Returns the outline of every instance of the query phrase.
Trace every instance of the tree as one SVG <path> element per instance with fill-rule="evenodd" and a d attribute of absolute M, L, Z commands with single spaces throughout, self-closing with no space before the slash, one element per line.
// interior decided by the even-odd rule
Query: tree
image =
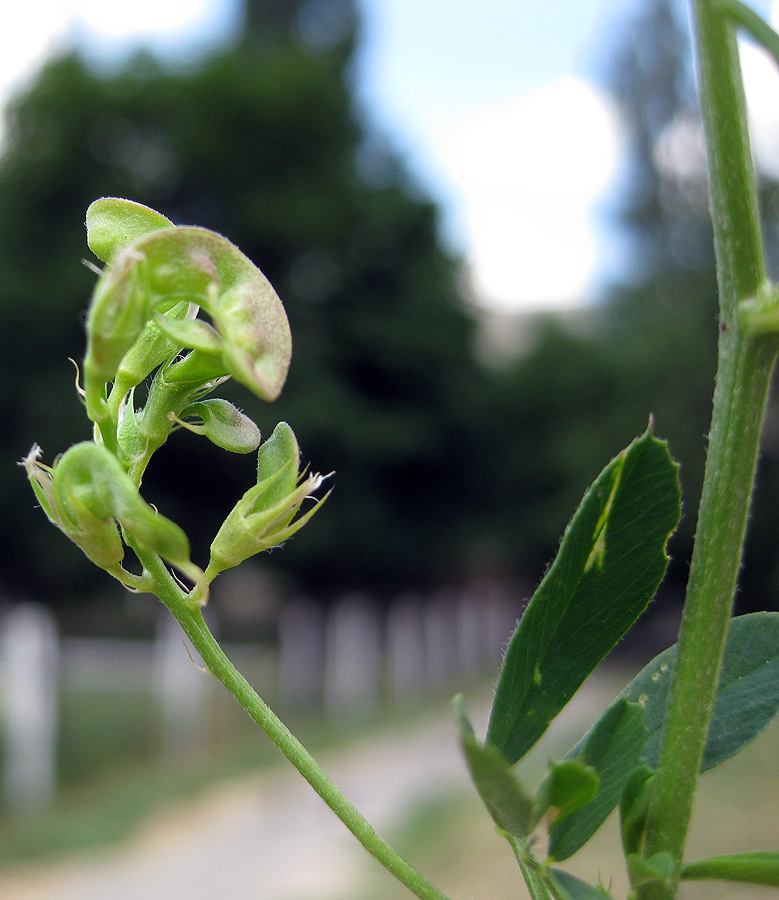
<path fill-rule="evenodd" d="M 82 220 L 88 203 L 100 195 L 127 196 L 158 209 L 178 223 L 199 224 L 227 234 L 268 276 L 288 307 L 295 347 L 291 375 L 281 401 L 269 408 L 236 391 L 234 396 L 267 435 L 279 418 L 293 423 L 306 456 L 319 471 L 337 470 L 336 487 L 321 525 L 313 521 L 305 541 L 267 559 L 321 592 L 356 584 L 391 586 L 453 577 L 463 556 L 463 512 L 471 487 L 461 479 L 462 461 L 474 439 L 470 407 L 481 376 L 472 348 L 475 324 L 458 286 L 458 265 L 439 245 L 436 208 L 419 190 L 387 141 L 374 131 L 354 102 L 349 63 L 360 32 L 352 3 L 252 0 L 246 4 L 244 27 L 233 45 L 185 70 L 173 71 L 149 55 L 139 55 L 117 74 L 97 75 L 75 51 L 51 60 L 8 110 L 5 151 L 0 168 L 0 403 L 0 461 L 7 473 L 35 435 L 48 455 L 83 437 L 73 426 L 76 400 L 66 358 L 82 354 L 81 319 L 94 276 L 78 262 L 85 254 Z M 90 570 L 48 530 L 39 510 L 33 510 L 22 479 L 0 478 L 1 506 L 7 513 L 0 525 L 0 571 L 7 582 L 57 600 L 92 586 Z M 171 438 L 166 468 L 151 471 L 145 487 L 149 497 L 196 535 L 194 551 L 202 554 L 225 510 L 211 508 L 212 485 L 217 481 L 237 498 L 254 478 L 251 459 L 227 468 L 190 434 Z M 184 485 L 186 507 L 172 500 Z"/>
<path fill-rule="evenodd" d="M 700 124 L 695 96 L 686 8 L 676 0 L 646 0 L 619 35 L 619 43 L 603 67 L 604 82 L 618 103 L 628 132 L 627 177 L 621 182 L 616 205 L 616 224 L 629 239 L 631 266 L 625 277 L 610 283 L 603 298 L 606 352 L 615 354 L 624 372 L 624 393 L 655 413 L 659 433 L 667 438 L 681 466 L 685 514 L 671 549 L 675 559 L 669 575 L 677 582 L 685 581 L 701 484 L 711 406 L 711 387 L 716 361 L 717 287 Z M 779 472 L 771 455 L 765 455 L 757 486 L 741 584 L 748 602 L 743 610 L 775 606 L 779 572 L 766 543 L 773 531 L 770 499 L 778 486 Z M 776 182 L 763 173 L 759 181 L 766 235 L 776 233 Z"/>

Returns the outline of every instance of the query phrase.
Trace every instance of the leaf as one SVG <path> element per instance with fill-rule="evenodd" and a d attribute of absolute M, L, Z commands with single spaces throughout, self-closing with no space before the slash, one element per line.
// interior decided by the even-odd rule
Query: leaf
<path fill-rule="evenodd" d="M 458 695 L 454 700 L 456 718 L 460 729 L 460 742 L 472 780 L 493 821 L 502 829 L 517 839 L 525 838 L 531 830 L 531 801 L 497 749 L 488 745 L 482 746 L 477 742 L 472 727 L 465 714 L 462 695 Z"/>
<path fill-rule="evenodd" d="M 754 883 L 779 887 L 779 853 L 770 851 L 753 851 L 719 856 L 684 864 L 681 871 L 681 878 L 686 880 L 701 879 L 712 879 Z"/>
<path fill-rule="evenodd" d="M 641 849 L 645 832 L 650 799 L 653 786 L 654 772 L 645 765 L 641 765 L 635 769 L 628 779 L 620 799 L 620 811 L 621 835 L 624 852 L 626 856 L 631 853 L 639 853 Z"/>
<path fill-rule="evenodd" d="M 631 885 L 635 887 L 649 883 L 658 883 L 665 886 L 670 885 L 674 872 L 674 861 L 672 855 L 665 851 L 661 851 L 646 859 L 637 854 L 631 853 L 627 855 L 626 860 Z"/>
<path fill-rule="evenodd" d="M 571 816 L 550 826 L 549 856 L 557 860 L 565 860 L 584 845 L 605 820 L 618 801 L 626 784 L 639 763 L 647 737 L 643 709 L 636 703 L 631 703 L 625 698 L 618 698 L 566 757 L 580 760 L 596 772 L 599 779 L 598 791 L 590 801 Z"/>
<path fill-rule="evenodd" d="M 550 822 L 557 822 L 573 814 L 591 801 L 598 791 L 599 779 L 595 771 L 579 759 L 568 759 L 550 763 L 547 773 L 538 790 L 533 805 L 533 827 L 546 813 Z"/>
<path fill-rule="evenodd" d="M 729 625 L 721 671 L 701 767 L 703 773 L 732 756 L 761 733 L 779 709 L 779 691 L 775 688 L 779 680 L 779 612 L 757 612 L 732 619 Z M 676 644 L 651 660 L 621 694 L 640 703 L 644 708 L 649 735 L 644 753 L 648 765 L 656 769 L 659 759 L 662 722 L 677 650 Z"/>
<path fill-rule="evenodd" d="M 567 872 L 557 869 L 550 869 L 548 875 L 550 882 L 562 900 L 603 900 L 612 896 L 601 888 L 595 887 Z"/>
<path fill-rule="evenodd" d="M 558 555 L 531 600 L 508 646 L 494 701 L 486 741 L 500 750 L 512 765 L 532 747 L 589 674 L 633 624 L 649 602 L 663 576 L 667 564 L 666 541 L 680 519 L 680 499 L 677 470 L 664 444 L 647 431 L 608 465 L 590 488 L 565 532 Z"/>

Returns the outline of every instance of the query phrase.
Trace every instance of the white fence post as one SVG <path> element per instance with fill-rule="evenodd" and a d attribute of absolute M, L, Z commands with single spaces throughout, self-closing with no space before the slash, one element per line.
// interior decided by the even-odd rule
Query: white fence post
<path fill-rule="evenodd" d="M 349 595 L 338 602 L 331 611 L 327 621 L 324 696 L 326 709 L 335 714 L 358 714 L 375 705 L 378 697 L 382 658 L 380 626 L 376 612 L 367 597 L 360 595 Z"/>
<path fill-rule="evenodd" d="M 154 651 L 154 677 L 152 685 L 160 713 L 161 733 L 161 746 L 167 754 L 191 754 L 200 750 L 204 745 L 207 716 L 207 695 L 211 680 L 206 674 L 195 669 L 203 663 L 174 618 L 164 611 L 158 620 Z"/>
<path fill-rule="evenodd" d="M 5 620 L 0 647 L 5 691 L 4 718 L 5 758 L 3 768 L 3 801 L 9 808 L 21 812 L 31 812 L 46 806 L 54 790 L 56 778 L 56 749 L 58 706 L 58 635 L 53 615 L 42 605 L 27 603 L 12 608 Z"/>
<path fill-rule="evenodd" d="M 323 700 L 325 620 L 321 608 L 310 601 L 296 600 L 282 607 L 279 619 L 279 664 L 278 687 L 280 701 L 284 708 L 319 707 Z"/>
<path fill-rule="evenodd" d="M 393 701 L 402 701 L 406 699 L 418 699 L 424 692 L 426 675 L 425 666 L 425 640 L 423 630 L 423 615 L 419 598 L 412 594 L 406 594 L 396 599 L 388 610 L 387 625 L 387 684 L 389 695 Z"/>

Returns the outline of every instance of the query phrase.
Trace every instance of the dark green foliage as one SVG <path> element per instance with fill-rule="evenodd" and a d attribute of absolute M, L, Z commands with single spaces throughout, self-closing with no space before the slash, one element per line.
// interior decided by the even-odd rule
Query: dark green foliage
<path fill-rule="evenodd" d="M 562 900 L 603 900 L 612 896 L 600 888 L 594 887 L 567 872 L 551 868 L 549 872 L 549 880 Z"/>
<path fill-rule="evenodd" d="M 496 825 L 515 839 L 520 840 L 526 837 L 533 827 L 531 822 L 532 802 L 512 772 L 505 759 L 498 749 L 488 744 L 480 745 L 475 736 L 471 725 L 465 714 L 462 696 L 455 698 L 455 712 L 460 733 L 460 743 L 473 782 L 482 800 Z"/>
<path fill-rule="evenodd" d="M 759 612 L 731 619 L 701 770 L 705 771 L 728 759 L 761 733 L 779 710 L 779 694 L 776 689 L 779 672 L 779 613 Z M 656 767 L 659 757 L 662 724 L 677 648 L 676 644 L 651 661 L 625 689 L 622 695 L 643 705 L 649 735 L 643 756 L 651 767 Z"/>
<path fill-rule="evenodd" d="M 688 863 L 682 867 L 681 875 L 682 879 L 711 879 L 760 884 L 779 887 L 779 853 L 768 851 L 755 851 L 719 856 Z"/>
<path fill-rule="evenodd" d="M 656 591 L 666 569 L 665 543 L 679 520 L 680 506 L 677 470 L 664 444 L 647 431 L 609 464 L 590 488 L 567 528 L 558 555 L 529 604 L 508 647 L 492 709 L 486 741 L 499 748 L 511 765 L 531 748 L 590 673 L 635 622 Z"/>
<path fill-rule="evenodd" d="M 394 152 L 365 124 L 353 101 L 350 66 L 357 35 L 354 8 L 343 2 L 339 29 L 314 47 L 297 22 L 300 4 L 249 3 L 247 25 L 234 45 L 181 72 L 140 55 L 116 74 L 99 76 L 73 52 L 52 60 L 10 108 L 0 178 L 0 451 L 0 506 L 15 513 L 0 520 L 1 577 L 58 600 L 85 587 L 92 577 L 76 554 L 47 534 L 12 468 L 36 436 L 47 455 L 86 436 L 67 358 L 84 356 L 83 315 L 95 277 L 80 262 L 85 256 L 84 211 L 100 195 L 126 196 L 160 210 L 176 223 L 207 226 L 229 236 L 269 277 L 286 305 L 295 342 L 292 369 L 281 401 L 269 407 L 233 386 L 229 397 L 269 433 L 279 419 L 293 422 L 306 458 L 321 471 L 338 470 L 337 488 L 325 526 L 312 525 L 309 539 L 269 558 L 268 565 L 289 569 L 320 592 L 354 583 L 393 585 L 455 577 L 467 558 L 467 504 L 478 484 L 463 476 L 481 455 L 473 413 L 482 375 L 472 349 L 475 322 L 461 299 L 457 266 L 438 242 L 436 208 L 423 199 Z M 144 480 L 150 499 L 187 524 L 195 556 L 201 558 L 228 509 L 252 481 L 251 463 L 225 466 L 207 444 L 176 435 Z M 46 566 L 35 564 L 42 547 L 52 548 Z"/>
<path fill-rule="evenodd" d="M 576 747 L 568 754 L 568 758 L 575 759 L 593 768 L 599 779 L 598 791 L 589 803 L 570 817 L 552 825 L 550 832 L 549 855 L 556 860 L 565 860 L 584 845 L 600 826 L 617 803 L 625 787 L 641 758 L 647 736 L 643 711 L 639 704 L 628 702 L 623 698 L 615 701 Z"/>

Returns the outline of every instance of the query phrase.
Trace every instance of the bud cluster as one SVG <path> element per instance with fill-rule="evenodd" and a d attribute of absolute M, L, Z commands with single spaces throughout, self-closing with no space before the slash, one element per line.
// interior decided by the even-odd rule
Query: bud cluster
<path fill-rule="evenodd" d="M 87 346 L 83 370 L 83 396 L 87 414 L 94 425 L 94 440 L 74 445 L 49 467 L 40 462 L 40 450 L 36 445 L 23 462 L 33 489 L 48 518 L 76 543 L 91 560 L 132 589 L 155 591 L 154 575 L 145 567 L 140 576 L 124 568 L 125 544 L 132 546 L 141 560 L 148 554 L 175 567 L 195 585 L 190 596 L 197 605 L 206 602 L 208 584 L 220 572 L 286 540 L 314 514 L 325 497 L 296 519 L 302 503 L 322 485 L 322 476 L 301 474 L 297 441 L 287 423 L 281 423 L 263 444 L 256 424 L 228 401 L 206 396 L 231 376 L 267 402 L 277 398 L 285 382 L 291 354 L 291 339 L 286 314 L 274 289 L 253 263 L 224 237 L 203 228 L 176 226 L 156 211 L 126 200 L 103 198 L 90 205 L 86 221 L 88 246 L 105 265 L 96 284 L 87 317 Z M 139 494 L 140 481 L 153 453 L 163 445 L 173 429 L 182 427 L 205 436 L 219 447 L 242 454 L 259 450 L 257 484 L 247 491 L 224 522 L 211 546 L 211 558 L 204 571 L 190 560 L 189 541 L 181 528 L 148 505 Z M 135 389 L 149 378 L 146 403 L 135 409 Z"/>

